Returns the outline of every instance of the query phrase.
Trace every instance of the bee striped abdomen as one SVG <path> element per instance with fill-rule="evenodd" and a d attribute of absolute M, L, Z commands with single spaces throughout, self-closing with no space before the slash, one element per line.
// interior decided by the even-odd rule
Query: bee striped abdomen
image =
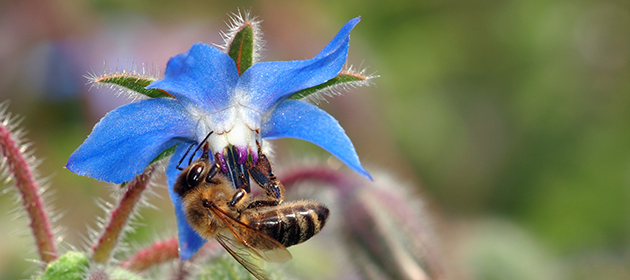
<path fill-rule="evenodd" d="M 325 206 L 310 202 L 299 202 L 296 203 L 278 206 L 270 210 L 259 214 L 260 216 L 252 222 L 251 226 L 265 233 L 287 247 L 301 243 L 309 239 L 320 231 L 324 226 L 330 211 Z"/>

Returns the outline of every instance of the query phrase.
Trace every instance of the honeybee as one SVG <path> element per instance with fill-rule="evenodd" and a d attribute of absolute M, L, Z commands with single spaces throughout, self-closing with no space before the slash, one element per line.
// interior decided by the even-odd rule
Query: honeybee
<path fill-rule="evenodd" d="M 242 265 L 257 279 L 269 279 L 265 271 L 251 260 L 254 258 L 260 258 L 269 262 L 284 262 L 293 258 L 286 247 L 301 243 L 311 238 L 321 230 L 326 222 L 329 212 L 327 207 L 312 201 L 301 201 L 282 203 L 284 196 L 284 189 L 281 183 L 273 176 L 269 162 L 264 157 L 254 166 L 248 165 L 249 172 L 257 183 L 266 191 L 265 198 L 257 199 L 241 188 L 235 189 L 232 183 L 221 171 L 217 160 L 213 165 L 209 159 L 207 142 L 201 157 L 190 164 L 179 176 L 173 190 L 181 197 L 187 220 L 191 226 L 199 235 L 208 240 L 214 238 Z"/>

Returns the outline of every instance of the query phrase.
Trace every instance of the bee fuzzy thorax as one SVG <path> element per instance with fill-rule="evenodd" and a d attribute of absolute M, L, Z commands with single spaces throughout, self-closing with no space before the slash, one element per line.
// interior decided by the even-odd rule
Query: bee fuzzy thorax
<path fill-rule="evenodd" d="M 234 211 L 226 206 L 232 198 L 230 194 L 235 191 L 227 179 L 222 175 L 217 175 L 214 180 L 221 183 L 216 184 L 212 183 L 201 184 L 187 191 L 181 196 L 187 219 L 192 227 L 201 235 L 208 239 L 212 238 L 217 229 L 220 225 L 220 221 L 210 213 L 208 207 L 209 203 L 220 206 L 223 211 L 231 215 L 238 215 Z"/>

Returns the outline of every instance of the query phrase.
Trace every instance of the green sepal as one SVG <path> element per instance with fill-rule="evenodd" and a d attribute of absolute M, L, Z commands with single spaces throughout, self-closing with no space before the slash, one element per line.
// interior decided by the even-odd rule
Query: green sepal
<path fill-rule="evenodd" d="M 154 77 L 143 76 L 131 73 L 115 73 L 111 74 L 105 74 L 101 76 L 92 78 L 93 83 L 101 85 L 109 85 L 118 88 L 124 92 L 134 93 L 138 93 L 146 96 L 152 98 L 169 97 L 173 98 L 173 96 L 162 90 L 158 89 L 146 89 L 145 87 L 157 79 L 153 78 Z"/>
<path fill-rule="evenodd" d="M 246 21 L 239 31 L 235 33 L 234 37 L 231 42 L 228 49 L 228 55 L 235 61 L 236 65 L 239 75 L 245 72 L 248 68 L 252 66 L 253 62 L 254 48 L 254 32 L 252 24 L 250 21 Z"/>
<path fill-rule="evenodd" d="M 151 161 L 149 165 L 161 160 L 170 156 L 175 153 L 176 147 L 179 145 L 175 145 L 167 149 L 162 152 Z"/>
<path fill-rule="evenodd" d="M 83 279 L 89 265 L 89 260 L 88 256 L 80 252 L 70 251 L 60 256 L 57 260 L 56 260 L 47 264 L 46 268 L 43 274 L 36 279 L 40 280 L 79 280 Z"/>
<path fill-rule="evenodd" d="M 314 93 L 334 87 L 339 86 L 348 85 L 352 83 L 358 83 L 365 82 L 370 78 L 358 73 L 346 72 L 342 72 L 335 77 L 321 84 L 308 88 L 304 89 L 293 94 L 288 98 L 293 99 L 301 99 L 309 96 Z"/>

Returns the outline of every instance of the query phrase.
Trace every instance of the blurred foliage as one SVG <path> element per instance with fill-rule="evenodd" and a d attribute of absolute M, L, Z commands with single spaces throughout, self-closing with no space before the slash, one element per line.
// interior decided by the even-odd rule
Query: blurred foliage
<path fill-rule="evenodd" d="M 22 124 L 37 147 L 36 154 L 46 159 L 40 170 L 44 177 L 52 173 L 57 207 L 69 212 L 59 223 L 68 228 L 66 241 L 79 245 L 87 221 L 101 213 L 93 204 L 95 197 L 107 197 L 108 188 L 62 169 L 69 154 L 83 141 L 93 125 L 106 111 L 125 101 L 106 91 L 89 90 L 83 75 L 101 70 L 104 59 L 109 67 L 126 67 L 128 61 L 159 62 L 161 70 L 170 56 L 186 50 L 194 42 L 221 43 L 214 35 L 227 18 L 226 14 L 240 8 L 252 8 L 252 13 L 263 19 L 262 27 L 273 54 L 265 51 L 263 60 L 287 60 L 311 57 L 347 19 L 360 15 L 364 18 L 352 35 L 350 61 L 380 75 L 374 87 L 337 97 L 323 107 L 340 120 L 367 166 L 386 169 L 422 185 L 421 191 L 442 220 L 438 222 L 447 251 L 463 250 L 456 241 L 477 239 L 453 224 L 488 225 L 480 220 L 497 216 L 526 233 L 528 242 L 536 243 L 564 273 L 561 279 L 627 279 L 630 265 L 630 6 L 628 1 L 540 0 L 487 1 L 330 1 L 194 1 L 185 3 L 164 1 L 48 1 L 29 0 L 0 2 L 0 95 L 0 99 L 12 99 L 12 110 L 26 117 Z M 151 200 L 161 211 L 142 210 L 145 226 L 129 238 L 143 243 L 164 230 L 173 232 L 172 207 L 166 199 Z M 275 144 L 278 155 L 276 166 L 288 165 L 291 158 L 326 154 L 308 144 L 279 140 Z M 471 255 L 452 253 L 448 255 L 473 279 L 511 279 L 496 268 L 466 261 Z M 2 250 L 0 279 L 24 277 L 12 258 L 26 258 L 30 255 Z M 485 238 L 511 236 L 503 231 L 485 230 Z M 505 247 L 506 255 L 534 254 Z M 0 197 L 2 209 L 13 200 L 7 195 Z M 479 252 L 497 249 L 497 244 L 490 244 Z M 524 279 L 537 279 L 534 273 Z M 485 271 L 466 269 L 473 266 Z M 536 269 L 535 262 L 527 268 Z"/>
<path fill-rule="evenodd" d="M 89 266 L 89 257 L 84 254 L 79 252 L 70 251 L 60 256 L 60 257 L 56 260 L 48 264 L 45 271 L 37 280 L 69 280 L 80 279 L 82 275 L 84 275 Z"/>

